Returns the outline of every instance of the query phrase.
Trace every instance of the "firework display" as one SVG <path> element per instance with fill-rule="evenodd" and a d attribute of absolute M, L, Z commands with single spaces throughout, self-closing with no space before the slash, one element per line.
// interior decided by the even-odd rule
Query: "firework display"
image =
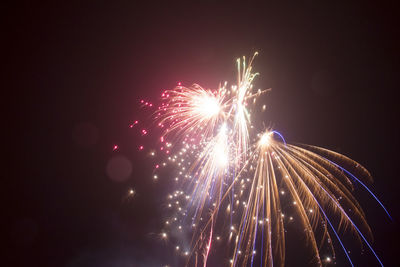
<path fill-rule="evenodd" d="M 383 264 L 371 245 L 372 234 L 364 212 L 352 193 L 355 184 L 366 190 L 390 216 L 383 205 L 365 184 L 373 180 L 367 169 L 344 155 L 317 146 L 288 144 L 280 133 L 272 129 L 265 129 L 257 133 L 260 122 L 253 121 L 253 113 L 265 110 L 265 106 L 258 103 L 259 96 L 269 90 L 253 90 L 253 80 L 259 74 L 252 72 L 252 62 L 257 53 L 247 62 L 244 57 L 237 60 L 237 83 L 230 87 L 226 82 L 215 90 L 205 89 L 195 84 L 187 88 L 180 84 L 174 89 L 161 92 L 162 103 L 158 107 L 142 99 L 141 105 L 152 108 L 152 120 L 158 129 L 158 147 L 150 151 L 151 155 L 162 155 L 155 166 L 153 178 L 159 179 L 158 171 L 165 166 L 174 166 L 176 175 L 164 179 L 173 179 L 176 188 L 167 198 L 166 207 L 170 215 L 165 221 L 165 226 L 159 238 L 173 241 L 177 253 L 181 254 L 188 266 L 206 266 L 213 249 L 214 242 L 223 243 L 226 250 L 226 266 L 284 266 L 285 256 L 286 229 L 288 224 L 295 223 L 304 230 L 303 234 L 313 255 L 313 262 L 320 266 L 333 262 L 335 258 L 334 246 L 343 249 L 349 263 L 354 266 L 343 239 L 343 231 L 350 231 L 375 257 L 378 264 Z M 149 130 L 141 129 L 141 135 L 147 135 Z M 138 150 L 146 150 L 142 144 Z M 130 127 L 140 123 L 136 120 Z"/>

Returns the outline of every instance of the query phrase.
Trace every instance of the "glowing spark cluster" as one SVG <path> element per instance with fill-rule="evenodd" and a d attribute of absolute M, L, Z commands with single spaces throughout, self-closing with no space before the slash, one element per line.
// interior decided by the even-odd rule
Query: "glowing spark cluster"
<path fill-rule="evenodd" d="M 358 183 L 372 195 L 390 217 L 383 205 L 364 183 L 372 181 L 372 177 L 366 169 L 356 162 L 338 153 L 316 146 L 287 144 L 280 133 L 271 129 L 265 130 L 258 134 L 253 133 L 257 123 L 262 122 L 254 111 L 266 111 L 266 105 L 257 106 L 257 98 L 268 90 L 253 90 L 253 81 L 257 74 L 252 72 L 252 64 L 255 54 L 246 66 L 246 58 L 237 60 L 238 74 L 237 83 L 229 88 L 226 82 L 216 90 L 207 90 L 196 84 L 186 88 L 180 84 L 172 90 L 166 90 L 161 94 L 162 104 L 154 108 L 152 103 L 142 100 L 141 105 L 152 108 L 156 123 L 161 132 L 158 149 L 147 152 L 151 156 L 163 160 L 154 166 L 153 180 L 159 180 L 159 168 L 172 164 L 177 169 L 173 180 L 177 185 L 177 190 L 168 195 L 166 208 L 170 210 L 171 217 L 165 220 L 165 228 L 160 234 L 161 239 L 176 241 L 175 251 L 183 256 L 188 266 L 206 265 L 208 258 L 213 252 L 213 247 L 222 245 L 231 252 L 225 262 L 232 266 L 244 266 L 256 264 L 263 266 L 284 265 L 286 225 L 295 222 L 304 228 L 304 237 L 309 241 L 308 245 L 314 254 L 314 262 L 321 266 L 335 260 L 334 243 L 341 246 L 350 264 L 354 265 L 341 237 L 341 229 L 348 228 L 369 248 L 379 263 L 384 266 L 371 246 L 372 233 L 361 207 L 352 194 L 353 184 Z M 137 126 L 142 135 L 147 135 L 149 130 L 140 128 L 140 122 L 136 121 L 129 126 Z M 191 241 L 181 241 L 191 235 Z M 139 150 L 146 150 L 141 144 Z M 325 256 L 321 256 L 322 249 Z"/>

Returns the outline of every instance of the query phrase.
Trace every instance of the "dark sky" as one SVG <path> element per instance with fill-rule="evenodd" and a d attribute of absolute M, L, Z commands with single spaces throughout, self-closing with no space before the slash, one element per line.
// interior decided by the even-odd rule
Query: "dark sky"
<path fill-rule="evenodd" d="M 235 58 L 260 51 L 254 67 L 261 75 L 255 82 L 257 87 L 273 89 L 266 99 L 268 110 L 263 120 L 286 136 L 287 141 L 318 145 L 344 153 L 367 167 L 375 179 L 372 187 L 392 214 L 394 221 L 390 222 L 375 202 L 360 187 L 354 192 L 364 208 L 375 235 L 374 247 L 387 267 L 398 265 L 399 219 L 399 114 L 398 91 L 400 78 L 398 7 L 393 4 L 370 4 L 364 1 L 352 4 L 320 4 L 326 1 L 299 1 L 288 5 L 264 4 L 207 4 L 192 6 L 188 4 L 164 4 L 148 1 L 139 5 L 130 1 L 112 5 L 80 3 L 68 4 L 28 1 L 3 10 L 3 76 L 3 112 L 6 116 L 4 144 L 6 149 L 2 179 L 3 227 L 2 244 L 6 249 L 5 266 L 160 266 L 164 264 L 176 264 L 169 246 L 162 244 L 156 237 L 163 218 L 163 199 L 173 188 L 167 177 L 156 186 L 150 178 L 152 162 L 137 151 L 138 135 L 129 130 L 128 124 L 142 115 L 138 111 L 138 100 L 142 97 L 156 99 L 161 90 L 174 87 L 179 80 L 188 85 L 194 82 L 213 89 L 220 81 L 233 80 L 235 73 Z M 116 154 L 111 151 L 114 144 L 121 146 L 118 154 L 132 162 L 133 171 L 128 180 L 116 183 L 107 177 L 106 165 Z M 307 262 L 296 262 L 302 258 L 295 247 L 304 241 L 288 235 L 288 266 L 307 266 Z M 376 262 L 366 250 L 362 256 L 357 248 L 351 254 L 357 266 L 375 266 Z M 338 257 L 337 266 L 347 266 L 344 255 L 337 246 Z M 138 194 L 131 200 L 123 200 L 132 186 Z"/>

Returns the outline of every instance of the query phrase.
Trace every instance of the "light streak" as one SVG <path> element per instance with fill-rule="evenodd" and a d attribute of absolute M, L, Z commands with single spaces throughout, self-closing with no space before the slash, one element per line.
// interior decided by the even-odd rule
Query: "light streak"
<path fill-rule="evenodd" d="M 341 230 L 348 228 L 354 233 L 359 241 L 366 244 L 379 263 L 384 266 L 370 243 L 372 232 L 367 222 L 365 214 L 360 205 L 352 194 L 354 182 L 361 184 L 373 197 L 390 217 L 386 209 L 365 183 L 373 180 L 366 169 L 346 156 L 326 149 L 313 146 L 288 144 L 281 133 L 272 129 L 266 130 L 259 134 L 254 133 L 262 122 L 254 113 L 259 96 L 269 90 L 253 90 L 253 81 L 258 74 L 252 72 L 252 63 L 256 53 L 247 64 L 245 57 L 237 60 L 238 75 L 236 84 L 229 88 L 226 82 L 215 90 L 205 89 L 196 84 L 185 88 L 180 82 L 177 87 L 162 93 L 162 103 L 154 112 L 154 118 L 162 133 L 157 138 L 161 147 L 149 153 L 154 157 L 164 154 L 168 162 L 178 168 L 174 181 L 180 188 L 168 196 L 167 207 L 174 212 L 166 222 L 162 237 L 167 238 L 166 231 L 173 230 L 185 234 L 185 225 L 191 227 L 190 251 L 182 252 L 188 266 L 206 265 L 212 252 L 211 248 L 214 232 L 218 233 L 216 240 L 226 240 L 226 247 L 231 247 L 229 260 L 231 266 L 244 266 L 256 264 L 263 266 L 284 266 L 286 253 L 285 248 L 286 224 L 295 222 L 303 227 L 305 236 L 318 264 L 329 263 L 336 257 L 331 235 L 335 236 L 351 265 L 354 266 L 341 237 Z M 322 260 L 320 253 L 321 247 L 327 248 L 332 256 Z M 140 103 L 147 108 L 153 108 L 153 103 L 144 100 Z M 168 165 L 164 162 L 155 165 L 155 171 Z M 148 135 L 148 129 L 141 129 L 141 135 Z M 178 244 L 175 251 L 187 245 Z M 156 173 L 152 177 L 157 181 L 160 176 Z M 197 258 L 202 250 L 203 260 Z M 282 209 L 290 205 L 288 212 Z M 134 121 L 131 128 L 140 122 Z M 145 150 L 142 144 L 138 150 Z M 262 105 L 262 110 L 266 110 L 266 105 Z"/>

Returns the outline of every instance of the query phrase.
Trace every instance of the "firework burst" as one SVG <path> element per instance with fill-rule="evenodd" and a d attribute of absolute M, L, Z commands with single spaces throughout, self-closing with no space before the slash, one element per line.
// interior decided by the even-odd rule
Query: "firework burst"
<path fill-rule="evenodd" d="M 370 173 L 358 163 L 336 152 L 313 146 L 287 144 L 280 133 L 271 129 L 254 135 L 251 113 L 255 108 L 256 98 L 268 90 L 253 90 L 253 81 L 257 74 L 252 72 L 252 64 L 255 54 L 246 66 L 246 58 L 237 60 L 238 76 L 236 84 L 228 88 L 227 83 L 215 90 L 207 90 L 196 84 L 187 88 L 179 84 L 176 88 L 162 92 L 162 103 L 153 114 L 162 132 L 159 138 L 161 142 L 160 150 L 164 152 L 167 161 L 177 167 L 176 181 L 179 186 L 176 191 L 168 196 L 167 207 L 172 210 L 172 217 L 166 220 L 166 229 L 160 234 L 163 239 L 169 238 L 168 231 L 174 236 L 191 236 L 191 242 L 181 242 L 175 249 L 186 258 L 186 264 L 192 266 L 206 266 L 214 241 L 224 240 L 229 251 L 228 264 L 232 266 L 249 266 L 257 263 L 262 266 L 285 265 L 285 225 L 295 220 L 304 228 L 304 234 L 313 253 L 315 263 L 321 266 L 335 258 L 334 243 L 342 248 L 349 262 L 353 266 L 350 256 L 340 235 L 346 229 L 352 231 L 360 242 L 366 244 L 379 263 L 384 266 L 371 245 L 372 233 L 362 209 L 352 193 L 354 183 L 358 183 L 368 191 L 390 217 L 386 209 L 364 183 L 373 181 Z M 320 252 L 322 248 L 328 249 L 332 255 L 323 259 Z M 227 234 L 216 236 L 215 232 Z"/>

